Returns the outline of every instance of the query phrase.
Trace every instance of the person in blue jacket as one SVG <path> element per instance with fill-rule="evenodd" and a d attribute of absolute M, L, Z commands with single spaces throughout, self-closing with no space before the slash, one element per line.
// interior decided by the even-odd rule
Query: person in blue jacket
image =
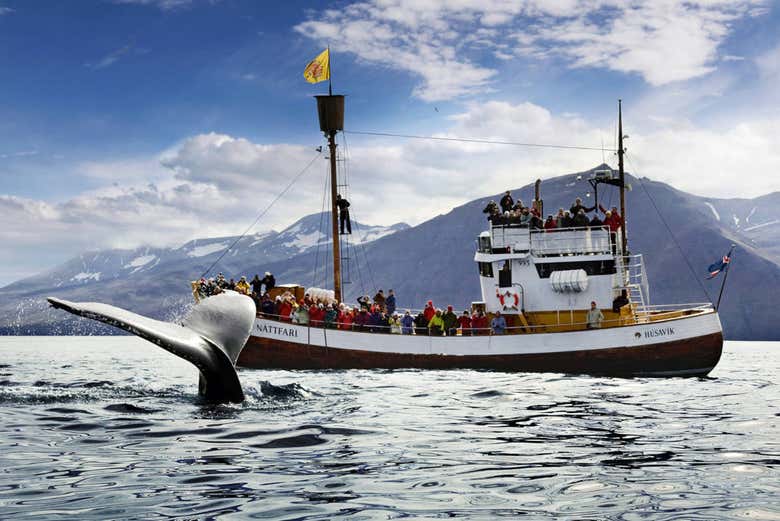
<path fill-rule="evenodd" d="M 494 335 L 503 335 L 505 332 L 507 326 L 504 318 L 499 311 L 496 311 L 495 316 L 491 321 L 491 328 Z"/>
<path fill-rule="evenodd" d="M 385 305 L 388 315 L 391 316 L 395 313 L 396 309 L 396 298 L 393 289 L 390 289 L 388 295 L 385 300 Z"/>
<path fill-rule="evenodd" d="M 403 317 L 401 318 L 402 334 L 407 335 L 411 335 L 413 330 L 414 324 L 414 317 L 411 316 L 410 312 L 407 308 Z"/>

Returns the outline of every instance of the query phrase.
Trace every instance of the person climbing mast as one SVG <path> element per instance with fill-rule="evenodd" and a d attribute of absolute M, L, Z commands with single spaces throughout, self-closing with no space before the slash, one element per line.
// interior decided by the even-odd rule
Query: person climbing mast
<path fill-rule="evenodd" d="M 351 225 L 349 213 L 349 209 L 350 203 L 344 198 L 342 198 L 340 194 L 337 194 L 336 199 L 336 204 L 339 210 L 339 214 L 340 232 L 343 236 L 345 233 L 345 224 L 346 222 L 347 234 L 351 234 Z"/>

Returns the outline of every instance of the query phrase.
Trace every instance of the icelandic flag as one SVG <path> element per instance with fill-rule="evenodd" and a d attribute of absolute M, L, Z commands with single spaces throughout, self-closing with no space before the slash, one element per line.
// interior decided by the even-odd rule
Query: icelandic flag
<path fill-rule="evenodd" d="M 720 272 L 726 270 L 730 262 L 730 257 L 726 254 L 722 259 L 715 263 L 709 266 L 708 270 L 710 273 L 709 279 L 716 277 Z"/>

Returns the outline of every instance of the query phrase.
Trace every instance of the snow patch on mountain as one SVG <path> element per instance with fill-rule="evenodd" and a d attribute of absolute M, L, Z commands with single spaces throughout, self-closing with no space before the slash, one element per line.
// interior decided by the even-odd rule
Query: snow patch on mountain
<path fill-rule="evenodd" d="M 209 244 L 192 248 L 187 254 L 188 257 L 200 257 L 208 255 L 225 249 L 228 245 L 224 243 L 216 243 L 212 244 Z"/>
<path fill-rule="evenodd" d="M 709 207 L 716 219 L 716 220 L 720 221 L 721 219 L 719 214 L 713 205 L 709 202 L 706 202 L 705 200 L 705 204 Z"/>
<path fill-rule="evenodd" d="M 125 269 L 134 268 L 139 268 L 144 266 L 157 259 L 157 255 L 143 255 L 135 258 L 125 265 L 124 266 Z"/>
<path fill-rule="evenodd" d="M 80 272 L 72 277 L 70 280 L 81 282 L 85 282 L 91 280 L 99 281 L 102 273 L 98 272 L 94 273 L 86 272 Z"/>

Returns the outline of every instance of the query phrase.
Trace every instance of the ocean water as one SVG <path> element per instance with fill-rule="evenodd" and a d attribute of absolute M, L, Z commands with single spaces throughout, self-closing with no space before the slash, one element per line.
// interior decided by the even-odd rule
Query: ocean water
<path fill-rule="evenodd" d="M 248 400 L 242 405 L 205 405 L 197 399 L 197 372 L 192 366 L 141 340 L 128 337 L 0 337 L 0 519 L 385 519 L 404 518 L 527 519 L 780 520 L 780 343 L 727 343 L 722 361 L 706 379 L 624 379 L 463 371 L 365 371 L 303 372 L 240 370 Z"/>

